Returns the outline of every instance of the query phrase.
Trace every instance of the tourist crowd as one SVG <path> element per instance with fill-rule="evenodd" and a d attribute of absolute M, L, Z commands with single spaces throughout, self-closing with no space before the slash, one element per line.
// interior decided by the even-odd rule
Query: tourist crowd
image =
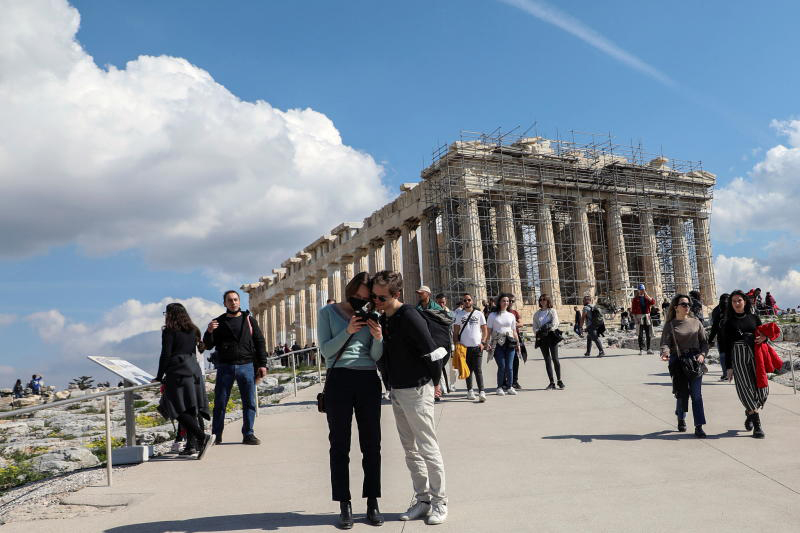
<path fill-rule="evenodd" d="M 345 286 L 343 302 L 330 301 L 318 311 L 317 328 L 318 349 L 326 368 L 325 386 L 318 398 L 318 409 L 326 415 L 329 432 L 331 495 L 340 505 L 339 527 L 353 528 L 349 465 L 353 416 L 357 424 L 364 476 L 361 494 L 367 505 L 367 520 L 375 526 L 385 523 L 377 502 L 381 496 L 381 399 L 390 400 L 415 495 L 414 503 L 400 517 L 401 521 L 424 518 L 427 524 L 441 524 L 448 517 L 445 468 L 434 425 L 434 406 L 444 393 L 455 391 L 457 378 L 466 380 L 466 398 L 480 404 L 488 400 L 482 365 L 484 352 L 497 363 L 495 395 L 516 396 L 521 388 L 518 380 L 519 362 L 528 359 L 520 314 L 514 309 L 515 295 L 504 293 L 477 306 L 473 294 L 464 293 L 452 311 L 444 294 L 434 295 L 428 286 L 418 288 L 416 306 L 402 301 L 403 278 L 399 272 L 383 271 L 371 276 L 365 272 L 357 273 Z M 669 364 L 678 430 L 684 432 L 690 399 L 696 436 L 703 439 L 706 421 L 701 384 L 710 343 L 717 341 L 724 379 L 735 382 L 736 393 L 745 411 L 745 427 L 756 439 L 765 437 L 759 412 L 765 406 L 769 390 L 766 375 L 783 364 L 767 341 L 780 333 L 775 323 L 761 323 L 757 289 L 748 293 L 738 290 L 722 295 L 709 320 L 711 333 L 707 334 L 700 293 L 678 294 L 659 305 L 641 284 L 620 317 L 622 329 L 636 329 L 639 353 L 652 354 L 653 326 L 663 320 L 664 326 L 658 343 L 661 359 Z M 268 355 L 263 333 L 248 311 L 241 309 L 239 293 L 230 289 L 222 295 L 226 311 L 211 321 L 202 334 L 180 303 L 167 304 L 157 380 L 163 383 L 161 413 L 179 422 L 180 433 L 187 435 L 182 454 L 202 459 L 212 445 L 222 443 L 225 414 L 234 382 L 238 385 L 242 401 L 242 444 L 260 445 L 253 428 L 256 409 L 255 384 L 266 376 Z M 549 390 L 565 389 L 558 349 L 563 339 L 559 317 L 549 295 L 541 294 L 531 322 L 534 346 L 542 352 Z M 586 358 L 596 345 L 598 358 L 606 355 L 600 338 L 605 334 L 608 314 L 587 295 L 581 309 L 575 307 L 574 332 L 586 338 Z M 196 353 L 214 349 L 210 360 L 218 370 L 211 410 Z M 279 356 L 302 348 L 282 345 L 272 353 Z M 211 433 L 205 433 L 205 422 L 211 420 Z"/>

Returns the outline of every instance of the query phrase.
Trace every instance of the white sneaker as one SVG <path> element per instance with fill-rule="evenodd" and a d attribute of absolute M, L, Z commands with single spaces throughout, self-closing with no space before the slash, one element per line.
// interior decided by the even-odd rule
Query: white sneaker
<path fill-rule="evenodd" d="M 647 352 L 645 352 L 649 355 L 652 355 L 653 353 L 653 351 L 651 350 L 647 350 Z"/>
<path fill-rule="evenodd" d="M 183 451 L 185 447 L 186 443 L 186 441 L 175 441 L 172 446 L 170 450 L 170 453 L 175 454 L 177 454 Z"/>
<path fill-rule="evenodd" d="M 475 400 L 476 398 L 474 391 L 471 389 L 470 388 L 467 392 L 467 399 L 471 400 Z"/>
<path fill-rule="evenodd" d="M 486 401 L 486 396 L 485 391 L 481 391 L 479 393 L 478 400 L 481 404 L 482 403 Z"/>
<path fill-rule="evenodd" d="M 641 356 L 643 355 L 643 351 L 641 350 L 640 349 L 638 355 Z"/>
<path fill-rule="evenodd" d="M 408 508 L 406 512 L 401 515 L 399 519 L 403 521 L 415 520 L 420 518 L 427 517 L 431 514 L 431 503 L 419 501 Z"/>
<path fill-rule="evenodd" d="M 507 392 L 507 394 L 512 395 L 517 395 L 517 391 L 512 387 L 510 387 Z"/>
<path fill-rule="evenodd" d="M 500 387 L 498 387 L 496 391 L 496 394 L 499 396 L 505 396 L 506 394 L 506 392 Z"/>
<path fill-rule="evenodd" d="M 444 523 L 446 521 L 448 513 L 446 504 L 440 502 L 436 502 L 431 505 L 432 508 L 430 514 L 426 519 L 426 524 L 431 525 L 436 525 Z"/>
<path fill-rule="evenodd" d="M 456 392 L 457 390 L 457 388 L 455 384 L 451 384 L 450 387 L 450 392 Z"/>

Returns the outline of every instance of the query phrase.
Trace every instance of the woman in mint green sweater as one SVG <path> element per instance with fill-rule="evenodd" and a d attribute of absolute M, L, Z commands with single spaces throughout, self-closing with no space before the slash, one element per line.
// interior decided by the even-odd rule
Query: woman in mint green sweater
<path fill-rule="evenodd" d="M 367 272 L 360 272 L 345 287 L 345 302 L 330 304 L 319 310 L 317 323 L 320 351 L 326 362 L 327 373 L 325 395 L 326 412 L 329 430 L 332 500 L 340 502 L 342 527 L 348 529 L 353 525 L 351 498 L 349 483 L 349 453 L 351 445 L 351 431 L 353 412 L 357 421 L 364 474 L 362 497 L 367 498 L 367 518 L 374 526 L 383 524 L 377 501 L 380 496 L 380 443 L 381 439 L 380 420 L 381 384 L 377 374 L 376 361 L 381 358 L 383 351 L 382 327 L 374 320 L 365 321 L 355 316 L 355 312 L 368 306 L 370 295 L 370 280 Z"/>

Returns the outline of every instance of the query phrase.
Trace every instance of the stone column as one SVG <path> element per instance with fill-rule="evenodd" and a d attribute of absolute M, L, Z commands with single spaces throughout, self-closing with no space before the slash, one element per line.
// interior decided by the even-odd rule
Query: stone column
<path fill-rule="evenodd" d="M 415 299 L 415 292 L 421 285 L 417 231 L 418 225 L 417 219 L 406 220 L 401 229 L 402 256 L 403 266 L 403 301 L 407 303 L 413 303 Z"/>
<path fill-rule="evenodd" d="M 521 306 L 523 300 L 519 267 L 518 248 L 513 216 L 513 205 L 505 201 L 496 205 L 494 209 L 496 214 L 497 250 L 498 273 L 501 280 L 501 290 L 513 294 Z"/>
<path fill-rule="evenodd" d="M 387 232 L 384 241 L 385 262 L 384 260 L 385 270 L 396 271 L 401 270 L 400 257 L 400 231 L 396 229 L 392 229 Z"/>
<path fill-rule="evenodd" d="M 686 237 L 684 219 L 678 215 L 670 219 L 672 242 L 672 255 L 675 286 L 677 293 L 686 294 L 691 290 L 692 281 Z"/>
<path fill-rule="evenodd" d="M 269 318 L 268 339 L 268 348 L 272 349 L 276 346 L 277 342 L 277 306 L 274 300 L 270 300 L 268 303 L 268 314 Z"/>
<path fill-rule="evenodd" d="M 550 297 L 554 307 L 561 306 L 560 282 L 553 229 L 551 207 L 546 202 L 542 202 L 539 207 L 538 220 L 536 226 L 537 249 L 541 289 L 542 293 L 546 294 Z"/>
<path fill-rule="evenodd" d="M 475 300 L 479 303 L 487 299 L 484 259 L 482 249 L 482 241 L 477 197 L 470 197 L 462 208 L 465 210 L 464 215 L 459 218 L 463 243 L 463 254 L 465 259 L 464 272 L 466 278 L 465 285 L 466 291 L 471 293 Z"/>
<path fill-rule="evenodd" d="M 582 198 L 578 198 L 573 213 L 573 217 L 576 259 L 576 266 L 577 286 L 579 298 L 579 302 L 582 302 L 582 297 L 588 295 L 594 298 L 596 291 L 596 278 L 587 209 L 589 202 Z"/>
<path fill-rule="evenodd" d="M 695 244 L 698 274 L 699 286 L 703 302 L 706 306 L 713 307 L 717 299 L 717 293 L 710 236 L 709 220 L 707 214 L 694 219 Z"/>
<path fill-rule="evenodd" d="M 285 312 L 286 316 L 285 320 L 286 328 L 286 341 L 291 347 L 293 338 L 296 341 L 297 336 L 291 334 L 295 331 L 296 317 L 295 292 L 293 289 L 287 289 L 286 304 L 286 308 Z"/>
<path fill-rule="evenodd" d="M 295 322 L 296 340 L 297 344 L 302 348 L 307 344 L 308 340 L 307 334 L 308 328 L 306 317 L 306 287 L 296 288 L 296 299 L 295 314 L 296 318 Z"/>
<path fill-rule="evenodd" d="M 277 306 L 277 327 L 276 336 L 277 344 L 283 345 L 286 341 L 286 302 L 284 294 L 277 297 L 279 298 Z"/>
<path fill-rule="evenodd" d="M 655 299 L 658 306 L 663 298 L 663 285 L 657 245 L 656 233 L 653 218 L 653 213 L 651 209 L 647 209 L 640 214 L 641 219 L 642 237 L 642 248 L 643 260 L 645 271 L 645 283 L 648 294 Z"/>
<path fill-rule="evenodd" d="M 317 315 L 318 311 L 317 296 L 317 285 L 316 280 L 313 276 L 306 279 L 307 294 L 306 305 L 307 342 L 317 342 Z"/>
<path fill-rule="evenodd" d="M 433 210 L 428 210 L 423 215 L 420 222 L 420 227 L 418 230 L 421 246 L 422 282 L 438 292 L 444 289 L 441 279 L 439 260 L 439 254 L 436 229 L 436 219 L 437 213 Z"/>
<path fill-rule="evenodd" d="M 332 263 L 328 265 L 328 299 L 332 299 L 337 303 L 342 301 L 341 280 L 341 273 L 339 269 L 339 265 L 336 263 Z"/>
<path fill-rule="evenodd" d="M 369 242 L 369 255 L 368 260 L 369 271 L 374 274 L 380 271 L 384 270 L 384 258 L 383 239 L 375 239 Z"/>
<path fill-rule="evenodd" d="M 341 277 L 340 281 L 341 289 L 341 295 L 337 302 L 345 300 L 345 288 L 349 282 L 355 275 L 354 271 L 353 256 L 343 256 L 340 261 Z"/>
<path fill-rule="evenodd" d="M 357 248 L 354 265 L 356 273 L 363 272 L 371 272 L 369 266 L 368 254 L 369 252 L 368 248 L 362 248 Z"/>
<path fill-rule="evenodd" d="M 629 276 L 627 264 L 626 250 L 621 217 L 621 207 L 615 202 L 609 202 L 607 206 L 606 224 L 608 243 L 608 256 L 611 286 L 611 297 L 616 307 L 628 307 L 626 288 L 629 286 Z"/>
<path fill-rule="evenodd" d="M 327 271 L 322 270 L 318 272 L 317 284 L 318 292 L 318 308 L 325 306 L 328 299 L 329 299 L 328 280 L 328 275 Z"/>

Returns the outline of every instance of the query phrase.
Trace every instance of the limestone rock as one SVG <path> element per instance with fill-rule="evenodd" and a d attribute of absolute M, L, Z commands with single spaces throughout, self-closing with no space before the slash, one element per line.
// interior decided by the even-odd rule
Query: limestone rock
<path fill-rule="evenodd" d="M 12 404 L 14 408 L 20 408 L 33 406 L 41 404 L 41 398 L 38 396 L 29 396 L 15 399 Z"/>
<path fill-rule="evenodd" d="M 0 388 L 0 395 L 3 396 L 9 396 L 13 394 L 13 390 L 10 388 Z"/>
<path fill-rule="evenodd" d="M 37 471 L 47 473 L 59 473 L 91 467 L 97 466 L 99 461 L 95 455 L 86 448 L 74 447 L 70 447 L 62 450 L 51 452 L 35 457 L 31 461 L 33 466 Z"/>
<path fill-rule="evenodd" d="M 0 434 L 9 435 L 20 436 L 29 434 L 31 429 L 25 422 L 11 422 L 0 425 Z"/>
<path fill-rule="evenodd" d="M 82 390 L 75 388 L 77 389 L 70 389 L 66 392 L 69 392 L 69 399 L 81 397 L 88 395 L 90 393 L 86 390 Z"/>
<path fill-rule="evenodd" d="M 6 396 L 4 397 L 0 397 L 0 409 L 10 409 L 12 405 L 14 398 L 10 396 Z"/>
<path fill-rule="evenodd" d="M 66 390 L 62 390 L 62 391 L 55 392 L 54 396 L 56 400 L 64 400 L 69 398 L 70 396 L 70 391 Z"/>

